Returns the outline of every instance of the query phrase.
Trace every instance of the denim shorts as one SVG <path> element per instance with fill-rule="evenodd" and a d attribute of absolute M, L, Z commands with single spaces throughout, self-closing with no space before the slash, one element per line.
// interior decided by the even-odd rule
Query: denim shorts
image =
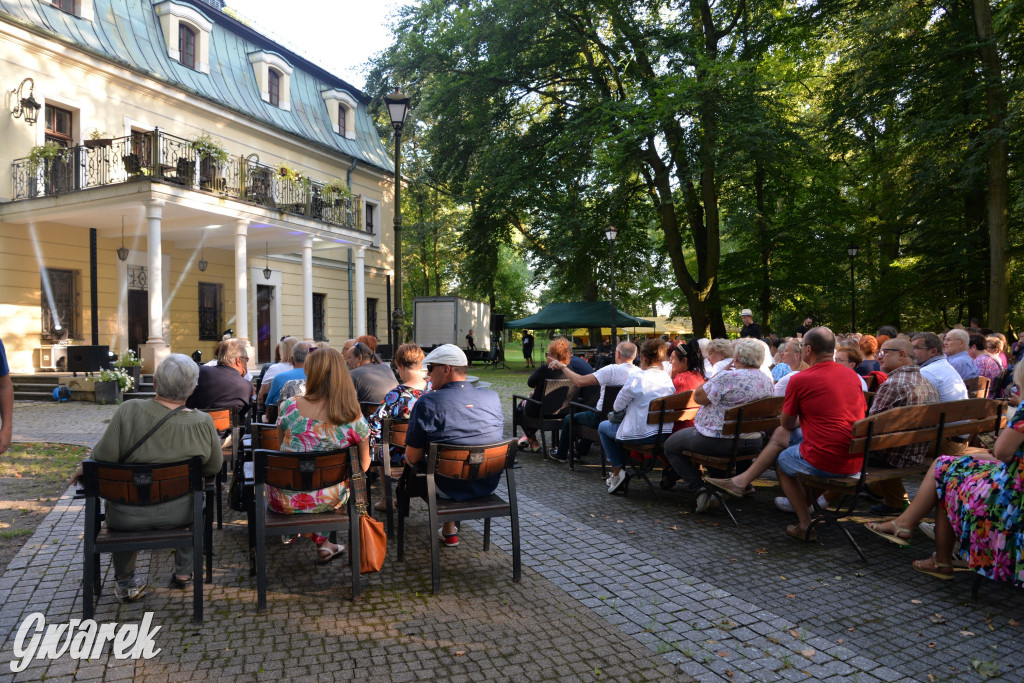
<path fill-rule="evenodd" d="M 790 477 L 795 477 L 800 474 L 821 477 L 835 478 L 840 477 L 851 476 L 829 472 L 816 468 L 803 459 L 800 453 L 800 446 L 798 444 L 789 447 L 782 451 L 779 455 L 776 462 L 776 467 Z"/>

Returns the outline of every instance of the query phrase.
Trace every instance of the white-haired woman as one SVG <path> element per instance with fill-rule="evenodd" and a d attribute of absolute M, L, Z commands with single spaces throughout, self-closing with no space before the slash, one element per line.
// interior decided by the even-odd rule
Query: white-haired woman
<path fill-rule="evenodd" d="M 727 372 L 720 372 L 695 390 L 694 401 L 702 405 L 696 416 L 693 426 L 675 433 L 663 444 L 666 458 L 689 491 L 697 495 L 697 512 L 703 512 L 714 498 L 703 494 L 701 476 L 683 451 L 695 451 L 712 455 L 728 456 L 732 451 L 733 437 L 724 437 L 722 431 L 726 412 L 731 408 L 756 400 L 773 396 L 773 382 L 761 369 L 764 359 L 764 346 L 758 339 L 744 338 L 735 343 L 732 369 Z M 760 451 L 762 441 L 760 434 L 741 435 L 740 455 Z"/>
<path fill-rule="evenodd" d="M 119 462 L 122 454 L 132 451 L 124 463 L 129 464 L 159 464 L 179 462 L 195 456 L 203 457 L 203 475 L 211 476 L 220 471 L 222 463 L 221 444 L 210 415 L 185 408 L 186 401 L 198 385 L 199 369 L 193 359 L 181 354 L 171 354 L 159 363 L 153 377 L 155 399 L 125 401 L 117 409 L 103 435 L 92 451 L 91 458 L 103 462 Z M 106 524 L 111 530 L 132 531 L 175 528 L 188 523 L 192 513 L 191 497 L 183 497 L 173 501 L 146 506 L 121 506 L 110 501 L 106 505 Z M 115 571 L 115 594 L 123 603 L 141 598 L 147 586 L 146 578 L 135 575 L 136 552 L 114 552 L 112 558 Z M 192 548 L 175 549 L 175 570 L 170 582 L 172 588 L 186 589 L 192 586 Z M 176 411 L 150 436 L 144 439 L 145 435 L 172 411 Z M 80 465 L 73 478 L 76 483 L 83 471 Z"/>

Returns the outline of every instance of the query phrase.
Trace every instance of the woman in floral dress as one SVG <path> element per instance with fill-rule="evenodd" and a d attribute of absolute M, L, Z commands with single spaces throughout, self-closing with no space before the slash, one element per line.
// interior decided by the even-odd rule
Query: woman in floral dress
<path fill-rule="evenodd" d="M 933 466 L 932 476 L 926 476 L 917 495 L 904 513 L 890 522 L 867 524 L 869 530 L 897 544 L 907 545 L 914 526 L 936 505 L 935 541 L 936 550 L 931 557 L 913 562 L 913 569 L 941 579 L 952 579 L 954 545 L 959 542 L 961 560 L 965 560 L 971 569 L 991 579 L 1010 582 L 1024 588 L 1024 533 L 1021 529 L 1022 502 L 1024 498 L 1024 472 L 1021 467 L 1024 456 L 1024 407 L 1019 407 L 996 441 L 992 458 L 973 456 L 939 456 Z M 1018 364 L 1014 372 L 1014 383 L 1019 387 L 1024 386 L 1024 364 Z"/>
<path fill-rule="evenodd" d="M 381 424 L 384 419 L 408 420 L 413 406 L 421 395 L 430 390 L 429 382 L 425 378 L 422 362 L 425 356 L 423 350 L 415 343 L 400 345 L 395 355 L 394 362 L 402 382 L 387 394 L 378 408 L 368 419 L 370 439 L 375 461 L 381 462 L 382 455 L 377 447 L 382 441 Z M 403 467 L 404 449 L 392 445 L 390 455 L 392 469 Z M 381 498 L 375 505 L 375 509 L 381 511 L 386 510 L 386 500 L 384 490 L 382 485 Z M 380 481 L 385 482 L 383 465 L 380 465 Z"/>
<path fill-rule="evenodd" d="M 356 392 L 342 354 L 334 349 L 320 349 L 308 356 L 305 367 L 307 377 L 306 394 L 288 399 L 281 403 L 278 421 L 282 450 L 295 452 L 333 450 L 358 444 L 359 462 L 351 464 L 364 471 L 370 466 L 369 428 L 362 416 Z M 274 512 L 284 514 L 319 513 L 342 508 L 347 502 L 349 493 L 346 481 L 314 492 L 299 492 L 267 486 L 268 507 Z M 327 563 L 340 556 L 344 549 L 344 545 L 331 543 L 326 534 L 312 533 L 307 535 L 317 546 L 319 563 Z"/>

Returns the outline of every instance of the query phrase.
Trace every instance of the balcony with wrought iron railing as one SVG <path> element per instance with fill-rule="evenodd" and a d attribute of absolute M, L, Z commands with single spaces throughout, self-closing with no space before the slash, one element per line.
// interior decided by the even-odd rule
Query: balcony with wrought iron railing
<path fill-rule="evenodd" d="M 219 158 L 200 155 L 189 140 L 157 130 L 114 139 L 91 140 L 45 158 L 26 157 L 14 160 L 12 167 L 14 200 L 61 195 L 92 188 L 146 179 L 157 180 L 291 214 L 303 216 L 337 226 L 363 231 L 360 208 L 362 203 L 359 195 L 352 196 L 346 188 L 335 183 L 324 183 L 296 173 L 286 166 L 261 163 L 257 155 L 223 155 Z"/>

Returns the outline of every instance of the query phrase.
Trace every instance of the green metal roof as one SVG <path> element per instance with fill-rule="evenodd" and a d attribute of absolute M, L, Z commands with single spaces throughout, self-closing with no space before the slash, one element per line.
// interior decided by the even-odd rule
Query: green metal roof
<path fill-rule="evenodd" d="M 91 22 L 58 9 L 44 0 L 0 0 L 0 19 L 9 18 L 94 54 L 126 66 L 307 140 L 317 146 L 352 157 L 388 172 L 393 172 L 393 165 L 367 110 L 368 99 L 361 91 L 206 3 L 198 0 L 170 0 L 200 12 L 213 23 L 209 44 L 209 75 L 187 68 L 168 56 L 162 28 L 153 6 L 165 0 L 94 0 L 94 18 Z M 289 112 L 262 101 L 248 54 L 259 51 L 273 52 L 292 65 Z M 355 139 L 348 139 L 333 131 L 328 110 L 321 93 L 329 89 L 347 90 L 358 103 L 355 119 Z"/>

